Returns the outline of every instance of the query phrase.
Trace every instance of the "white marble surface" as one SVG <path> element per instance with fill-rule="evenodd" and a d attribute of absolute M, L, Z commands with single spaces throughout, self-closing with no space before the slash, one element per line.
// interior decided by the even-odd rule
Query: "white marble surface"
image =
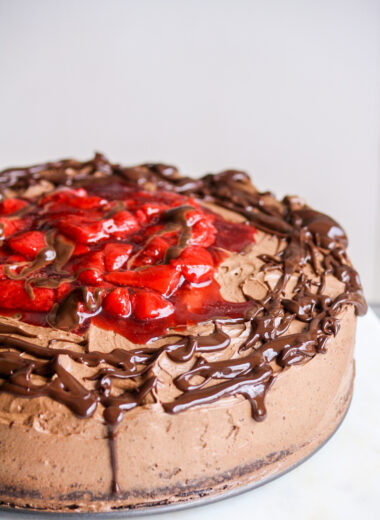
<path fill-rule="evenodd" d="M 145 520 L 207 520 L 211 518 L 239 520 L 264 518 L 272 520 L 356 520 L 360 519 L 373 520 L 380 518 L 380 387 L 379 375 L 380 357 L 380 321 L 371 309 L 366 316 L 359 320 L 356 353 L 356 361 L 357 373 L 353 400 L 348 414 L 339 430 L 327 444 L 309 460 L 288 474 L 262 487 L 239 496 L 208 505 L 181 511 L 144 517 Z M 1 518 L 6 518 L 10 520 L 36 518 L 29 515 L 0 514 Z M 95 516 L 100 520 L 101 516 Z"/>

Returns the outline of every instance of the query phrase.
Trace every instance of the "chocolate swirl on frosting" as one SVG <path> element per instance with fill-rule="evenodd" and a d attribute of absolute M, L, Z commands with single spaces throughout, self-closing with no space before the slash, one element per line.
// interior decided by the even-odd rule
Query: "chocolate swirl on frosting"
<path fill-rule="evenodd" d="M 113 472 L 113 492 L 118 493 L 116 450 L 117 427 L 126 412 L 137 406 L 157 400 L 157 379 L 153 369 L 162 355 L 177 364 L 193 361 L 192 367 L 173 380 L 179 394 L 172 402 L 161 403 L 165 412 L 174 414 L 227 397 L 241 395 L 250 402 L 254 420 L 265 419 L 265 395 L 282 369 L 311 360 L 315 355 L 326 351 L 328 339 L 339 332 L 339 314 L 344 306 L 352 305 L 357 315 L 364 315 L 366 308 L 358 275 L 350 264 L 346 254 L 347 238 L 341 227 L 331 218 L 313 210 L 294 197 L 286 197 L 280 203 L 267 193 L 254 191 L 247 173 L 231 170 L 197 179 L 180 176 L 176 168 L 159 164 L 145 164 L 131 169 L 112 164 L 101 154 L 96 154 L 94 159 L 83 163 L 70 159 L 24 168 L 11 168 L 0 173 L 0 188 L 5 197 L 10 193 L 21 194 L 30 187 L 42 182 L 51 190 L 58 186 L 105 186 L 112 180 L 146 189 L 171 191 L 215 204 L 243 216 L 259 230 L 278 237 L 283 247 L 276 256 L 262 255 L 262 270 L 278 270 L 281 275 L 275 287 L 261 300 L 246 299 L 251 304 L 246 315 L 233 319 L 222 316 L 214 316 L 214 331 L 208 335 L 167 335 L 163 346 L 126 350 L 118 348 L 108 353 L 87 351 L 86 344 L 80 343 L 81 349 L 58 348 L 52 343 L 46 347 L 36 345 L 32 334 L 19 325 L 0 324 L 0 390 L 24 397 L 47 396 L 63 404 L 79 417 L 91 417 L 100 403 L 103 408 L 104 420 L 108 426 Z M 70 294 L 64 305 L 51 311 L 48 323 L 69 330 L 77 326 L 76 303 L 81 298 L 89 312 L 96 312 L 99 305 L 94 296 L 78 291 Z M 47 246 L 32 264 L 16 275 L 9 270 L 9 277 L 14 278 L 31 273 L 39 266 L 54 262 L 58 273 L 70 252 L 66 243 L 52 237 Z M 245 323 L 249 333 L 235 358 L 209 362 L 205 354 L 225 350 L 232 342 L 222 325 L 234 323 Z M 88 390 L 61 364 L 61 356 L 68 356 L 73 362 L 99 368 L 91 379 L 96 382 L 94 390 Z M 189 208 L 185 206 L 176 209 L 168 225 L 182 229 L 179 247 L 168 250 L 168 258 L 176 257 L 187 240 L 187 230 L 183 223 L 183 213 Z M 333 299 L 324 293 L 327 274 L 331 275 L 344 284 L 345 290 Z M 114 390 L 114 380 L 130 380 L 134 386 L 116 395 Z M 294 274 L 299 279 L 291 297 L 285 297 L 285 288 Z M 301 332 L 286 334 L 294 319 L 304 324 Z M 308 264 L 319 281 L 310 281 L 303 271 Z M 35 375 L 44 380 L 44 384 L 34 382 Z"/>

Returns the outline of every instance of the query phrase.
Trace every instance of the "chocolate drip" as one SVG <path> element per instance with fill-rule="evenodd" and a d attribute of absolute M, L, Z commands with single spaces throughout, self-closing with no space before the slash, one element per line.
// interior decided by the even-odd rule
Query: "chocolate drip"
<path fill-rule="evenodd" d="M 73 252 L 75 248 L 74 244 L 61 234 L 57 234 L 54 241 L 54 247 L 56 255 L 54 263 L 54 268 L 57 273 L 65 273 L 65 271 L 62 271 L 62 267 L 66 264 L 71 257 Z"/>
<path fill-rule="evenodd" d="M 97 402 L 96 398 L 93 394 L 80 384 L 78 380 L 62 367 L 56 358 L 51 361 L 51 365 L 22 358 L 21 355 L 13 352 L 0 352 L 0 376 L 6 380 L 1 386 L 1 390 L 23 397 L 27 397 L 31 398 L 36 397 L 47 396 L 69 407 L 77 416 L 85 418 L 92 416 L 97 406 Z M 34 385 L 31 379 L 32 374 L 48 376 L 49 374 L 53 374 L 57 376 L 44 385 Z"/>
<path fill-rule="evenodd" d="M 165 410 L 169 413 L 179 413 L 198 405 L 210 404 L 222 398 L 233 396 L 239 394 L 243 396 L 250 402 L 252 410 L 252 415 L 255 420 L 260 421 L 264 419 L 266 414 L 264 399 L 266 391 L 273 382 L 271 367 L 267 366 L 258 368 L 255 374 L 239 377 L 234 377 L 232 381 L 228 381 L 204 388 L 198 388 L 186 391 L 172 402 L 163 404 Z"/>
<path fill-rule="evenodd" d="M 100 295 L 103 289 L 99 288 L 96 288 L 93 294 L 87 287 L 83 287 L 79 288 L 76 288 L 67 295 L 63 302 L 54 305 L 47 317 L 48 323 L 53 327 L 63 330 L 76 330 L 83 322 L 87 318 L 96 314 L 101 305 L 101 300 Z M 82 302 L 83 303 L 87 312 L 82 312 L 81 307 Z"/>
<path fill-rule="evenodd" d="M 250 299 L 251 306 L 245 316 L 238 318 L 214 316 L 215 330 L 209 335 L 168 335 L 166 344 L 160 347 L 147 347 L 128 350 L 116 349 L 108 353 L 82 351 L 38 346 L 33 343 L 34 336 L 17 325 L 0 325 L 0 366 L 1 390 L 23 397 L 47 396 L 63 404 L 80 417 L 91 417 L 100 402 L 107 427 L 113 476 L 112 491 L 118 493 L 116 445 L 118 425 L 127 411 L 154 399 L 157 380 L 152 371 L 160 356 L 166 355 L 174 363 L 179 364 L 194 360 L 192 368 L 179 375 L 173 382 L 180 393 L 172 402 L 162 403 L 164 410 L 172 414 L 183 412 L 195 406 L 209 404 L 223 398 L 240 395 L 250 402 L 254 419 L 261 420 L 265 417 L 265 395 L 281 370 L 311 360 L 316 354 L 326 352 L 329 337 L 338 334 L 340 324 L 338 315 L 346 305 L 353 305 L 357 315 L 363 315 L 367 309 L 358 275 L 346 258 L 347 237 L 342 228 L 331 218 L 313 210 L 294 197 L 286 197 L 280 204 L 270 194 L 254 191 L 245 172 L 230 170 L 198 179 L 180 176 L 174 167 L 157 164 L 146 164 L 132 168 L 126 168 L 110 163 L 102 154 L 96 154 L 93 160 L 82 163 L 70 159 L 26 168 L 11 168 L 0 173 L 0 188 L 4 191 L 8 188 L 21 191 L 40 181 L 47 181 L 55 185 L 86 186 L 89 190 L 105 186 L 113 179 L 123 184 L 149 190 L 166 190 L 208 201 L 242 215 L 257 228 L 278 237 L 283 247 L 276 256 L 261 255 L 262 271 L 275 270 L 281 273 L 277 286 L 261 301 Z M 94 292 L 78 288 L 69 293 L 61 304 L 54 306 L 47 319 L 51 326 L 66 330 L 78 329 L 83 319 L 99 312 L 101 289 Z M 51 265 L 58 274 L 73 253 L 73 245 L 58 235 L 37 256 L 35 260 L 15 275 L 13 268 L 6 271 L 7 277 L 18 279 L 28 276 L 43 266 Z M 167 229 L 181 230 L 179 244 L 167 250 L 165 261 L 178 257 L 191 235 L 185 215 L 193 206 L 182 206 L 166 212 Z M 231 339 L 220 327 L 233 323 L 244 323 L 250 327 L 249 335 L 240 347 L 237 357 L 212 362 L 207 359 L 207 353 L 222 351 L 229 347 Z M 95 389 L 90 391 L 61 366 L 60 356 L 68 356 L 73 362 L 100 368 L 91 379 L 95 381 Z M 343 286 L 342 293 L 333 299 L 324 293 L 327 276 L 334 276 Z M 127 379 L 135 386 L 116 396 L 113 383 L 118 379 Z M 297 276 L 298 281 L 292 297 L 285 297 L 284 293 L 291 276 Z M 286 334 L 295 319 L 303 325 L 302 332 Z M 308 280 L 303 270 L 308 264 L 316 276 Z M 29 284 L 40 286 L 48 279 L 29 279 Z M 45 377 L 45 384 L 34 385 L 33 376 Z M 3 236 L 3 227 L 0 223 L 0 241 Z M 123 209 L 115 204 L 114 212 Z"/>
<path fill-rule="evenodd" d="M 31 265 L 23 267 L 19 274 L 15 274 L 12 269 L 12 267 L 5 266 L 4 271 L 7 276 L 11 279 L 18 280 L 22 279 L 48 265 L 54 261 L 56 257 L 55 249 L 49 246 L 42 249 L 38 252 L 36 257 L 34 261 L 29 264 Z"/>
<path fill-rule="evenodd" d="M 165 212 L 165 220 L 168 222 L 162 233 L 173 230 L 180 229 L 180 234 L 177 246 L 170 246 L 167 250 L 165 254 L 164 262 L 167 263 L 171 260 L 179 256 L 182 251 L 186 248 L 191 237 L 191 225 L 188 224 L 186 217 L 187 212 L 195 209 L 193 206 L 185 205 L 171 209 Z"/>

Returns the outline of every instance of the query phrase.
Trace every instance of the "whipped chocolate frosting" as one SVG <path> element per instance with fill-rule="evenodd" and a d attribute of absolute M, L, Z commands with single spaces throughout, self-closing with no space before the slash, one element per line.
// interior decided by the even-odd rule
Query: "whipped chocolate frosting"
<path fill-rule="evenodd" d="M 164 353 L 174 364 L 192 363 L 189 370 L 179 371 L 172 381 L 176 389 L 176 396 L 161 403 L 166 413 L 174 414 L 227 397 L 241 395 L 250 402 L 253 419 L 260 421 L 266 417 L 265 396 L 281 372 L 327 351 L 329 338 L 336 336 L 340 325 L 339 314 L 345 305 L 352 305 L 357 315 L 364 315 L 366 308 L 358 275 L 346 257 L 347 238 L 342 228 L 331 218 L 311 209 L 296 197 L 285 197 L 280 203 L 270 193 L 260 193 L 253 188 L 246 173 L 231 170 L 197 179 L 180 176 L 175 167 L 151 163 L 129 169 L 110 162 L 98 153 L 93 160 L 86 162 L 67 160 L 25 168 L 8 169 L 0 173 L 0 185 L 3 199 L 11 196 L 34 197 L 63 186 L 91 188 L 97 194 L 114 182 L 147 190 L 171 192 L 193 198 L 200 204 L 222 214 L 226 221 L 239 220 L 248 222 L 261 232 L 277 237 L 280 248 L 273 254 L 260 254 L 261 273 L 274 273 L 274 285 L 264 284 L 262 294 L 256 297 L 242 283 L 240 288 L 239 313 L 216 314 L 206 320 L 212 322 L 212 330 L 205 334 L 174 330 L 167 332 L 156 342 L 127 349 L 117 348 L 109 352 L 88 349 L 88 334 L 75 334 L 81 319 L 77 313 L 77 301 L 83 302 L 89 314 L 95 315 L 101 307 L 100 291 L 92 292 L 83 287 L 75 289 L 48 314 L 46 325 L 72 333 L 72 349 L 68 338 L 63 349 L 52 338 L 47 346 L 40 346 L 30 327 L 23 327 L 23 320 L 10 319 L 0 323 L 0 391 L 28 398 L 47 396 L 63 404 L 79 417 L 86 418 L 92 417 L 100 404 L 108 428 L 113 472 L 113 492 L 118 494 L 116 443 L 118 426 L 128 411 L 147 402 L 159 401 L 155 368 Z M 53 261 L 58 272 L 72 253 L 72 246 L 61 238 L 49 236 L 45 247 L 30 264 L 16 274 L 11 268 L 5 272 L 10 279 L 23 279 L 31 294 L 35 286 L 54 287 L 56 279 L 33 278 L 33 274 Z M 183 206 L 166 212 L 166 225 L 181 232 L 178 244 L 166 250 L 164 263 L 176 258 L 186 246 L 189 235 L 184 214 L 188 209 Z M 247 332 L 240 345 L 238 357 L 212 361 L 206 354 L 228 350 L 231 342 L 229 331 L 230 325 L 243 326 Z M 74 362 L 93 369 L 91 390 L 84 386 L 59 360 L 64 354 Z M 115 383 L 128 380 L 131 384 L 120 393 L 115 390 Z M 340 290 L 334 295 L 326 289 L 333 279 Z M 221 262 L 217 276 L 221 276 L 225 263 Z M 240 252 L 230 253 L 230 258 L 237 259 Z M 229 249 L 222 243 L 218 243 L 222 250 Z"/>

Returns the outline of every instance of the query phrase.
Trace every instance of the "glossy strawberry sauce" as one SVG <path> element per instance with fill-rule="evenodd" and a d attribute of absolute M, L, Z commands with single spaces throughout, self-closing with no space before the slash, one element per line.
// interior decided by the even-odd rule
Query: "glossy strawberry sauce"
<path fill-rule="evenodd" d="M 243 316 L 250 304 L 226 302 L 221 296 L 215 274 L 217 266 L 228 255 L 228 251 L 239 252 L 254 241 L 255 229 L 247 224 L 231 223 L 201 207 L 194 199 L 169 192 L 149 193 L 116 181 L 77 189 L 60 189 L 34 200 L 7 199 L 0 203 L 0 312 L 4 315 L 20 315 L 25 322 L 84 332 L 91 322 L 100 327 L 116 331 L 136 343 L 144 343 L 163 334 L 170 328 L 179 328 L 218 317 L 235 318 Z"/>

